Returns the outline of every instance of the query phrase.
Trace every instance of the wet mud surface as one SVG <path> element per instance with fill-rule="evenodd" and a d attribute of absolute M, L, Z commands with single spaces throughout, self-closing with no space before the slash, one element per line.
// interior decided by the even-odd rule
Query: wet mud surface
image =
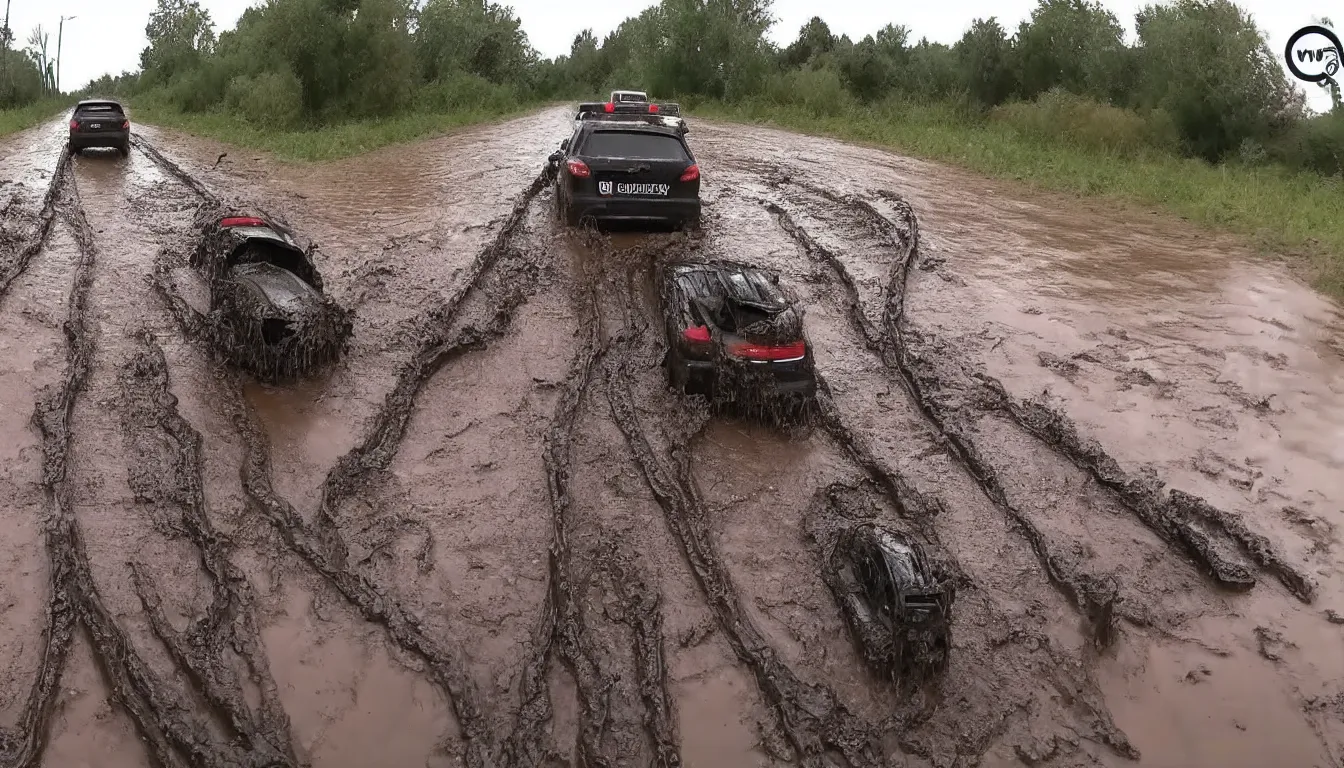
<path fill-rule="evenodd" d="M 701 232 L 646 235 L 567 230 L 557 223 L 544 160 L 568 129 L 567 113 L 552 113 L 303 169 L 147 126 L 130 155 L 64 156 L 59 123 L 8 138 L 0 168 L 1 429 L 0 766 L 602 766 L 1341 765 L 1344 754 L 1344 655 L 1339 538 L 1344 491 L 1344 316 L 1240 245 L 1149 213 L 1033 194 L 882 152 L 759 129 L 696 123 L 690 136 L 706 174 Z M 344 358 L 290 385 L 263 382 L 217 359 L 186 250 L 199 207 L 241 195 L 314 239 L 325 291 L 354 325 Z M 800 425 L 758 424 L 667 388 L 658 267 L 716 259 L 772 269 L 801 301 L 820 386 L 817 407 Z M 830 559 L 841 531 L 872 522 L 920 543 L 955 586 L 947 666 L 903 664 L 893 677 L 877 640 L 847 623 Z"/>

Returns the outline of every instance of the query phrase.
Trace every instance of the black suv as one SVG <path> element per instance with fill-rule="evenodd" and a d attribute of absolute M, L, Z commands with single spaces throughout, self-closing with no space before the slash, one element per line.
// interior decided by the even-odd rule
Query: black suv
<path fill-rule="evenodd" d="M 69 125 L 69 149 L 72 154 L 78 154 L 84 149 L 95 147 L 114 148 L 124 157 L 129 154 L 130 142 L 130 123 L 121 104 L 111 100 L 86 100 L 78 103 L 74 109 Z"/>
<path fill-rule="evenodd" d="M 584 220 L 665 222 L 677 226 L 698 226 L 700 218 L 700 169 L 685 139 L 685 124 L 677 114 L 660 114 L 660 104 L 614 104 L 581 104 L 574 133 L 550 159 L 556 170 L 556 203 L 559 214 L 571 226 Z"/>

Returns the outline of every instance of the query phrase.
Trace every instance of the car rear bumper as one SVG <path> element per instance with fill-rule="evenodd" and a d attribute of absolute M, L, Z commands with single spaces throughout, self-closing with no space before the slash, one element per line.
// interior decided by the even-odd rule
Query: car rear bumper
<path fill-rule="evenodd" d="M 701 211 L 701 203 L 698 199 L 676 198 L 638 198 L 626 199 L 588 195 L 574 197 L 571 204 L 571 213 L 577 218 L 590 218 L 615 221 L 689 221 L 699 218 Z"/>
<path fill-rule="evenodd" d="M 803 368 L 796 366 L 781 367 L 773 370 L 774 366 L 762 363 L 759 367 L 753 365 L 755 375 L 750 377 L 749 384 L 759 395 L 791 396 L 809 398 L 816 395 L 816 381 L 810 366 Z M 687 390 L 694 393 L 709 395 L 714 393 L 717 377 L 716 363 L 706 361 L 685 361 Z M 718 394 L 730 396 L 736 393 L 723 392 Z"/>
<path fill-rule="evenodd" d="M 80 133 L 72 133 L 69 138 L 69 143 L 71 147 L 79 149 L 100 147 L 117 148 L 124 146 L 129 142 L 130 131 L 117 131 L 115 132 Z"/>

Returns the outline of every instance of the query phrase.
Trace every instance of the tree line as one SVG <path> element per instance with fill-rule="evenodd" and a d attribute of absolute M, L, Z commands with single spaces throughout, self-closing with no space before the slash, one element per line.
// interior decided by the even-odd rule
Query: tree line
<path fill-rule="evenodd" d="M 49 51 L 50 35 L 39 25 L 30 34 L 23 48 L 17 48 L 6 10 L 6 14 L 0 28 L 0 109 L 9 109 L 31 105 L 44 97 L 56 95 L 56 77 L 55 62 Z"/>
<path fill-rule="evenodd" d="M 639 87 L 661 98 L 767 105 L 814 113 L 894 114 L 902 104 L 946 104 L 967 120 L 997 119 L 1028 133 L 1068 129 L 1121 149 L 1156 148 L 1214 161 L 1276 161 L 1335 175 L 1344 169 L 1344 108 L 1315 118 L 1249 14 L 1229 0 L 1174 0 L 1145 7 L 1132 19 L 1137 39 L 1128 44 L 1121 19 L 1093 0 L 1040 0 L 1030 17 L 1011 31 L 994 18 L 976 19 L 952 46 L 915 38 L 910 28 L 892 23 L 858 40 L 833 33 L 822 18 L 812 18 L 788 46 L 776 46 L 765 35 L 773 23 L 770 0 L 662 0 L 600 39 L 589 30 L 577 34 L 568 54 L 547 60 L 533 49 L 511 7 L 486 0 L 269 0 L 244 12 L 234 29 L 220 32 L 197 0 L 159 0 L 145 28 L 149 41 L 138 72 L 93 82 L 88 93 L 142 97 L 185 111 L 226 110 L 265 128 L 292 128 L 424 110 L 502 109 L 521 103 L 600 96 L 614 87 Z"/>

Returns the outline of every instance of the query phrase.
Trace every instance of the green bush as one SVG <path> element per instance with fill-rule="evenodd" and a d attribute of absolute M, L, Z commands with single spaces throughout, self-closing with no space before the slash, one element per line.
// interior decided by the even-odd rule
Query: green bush
<path fill-rule="evenodd" d="M 449 113 L 467 111 L 501 111 L 509 109 L 519 102 L 520 96 L 515 88 L 494 83 L 481 76 L 463 72 L 457 72 L 445 76 L 419 89 L 416 98 L 416 106 L 421 110 L 437 113 Z"/>
<path fill-rule="evenodd" d="M 1313 117 L 1297 124 L 1275 143 L 1268 154 L 1293 169 L 1313 171 L 1330 177 L 1344 173 L 1344 110 L 1336 109 L 1329 114 Z"/>
<path fill-rule="evenodd" d="M 226 91 L 226 104 L 231 111 L 257 127 L 275 129 L 286 129 L 298 126 L 303 118 L 302 86 L 293 73 L 286 70 L 282 72 L 267 72 L 252 76 L 238 76 L 231 80 Z"/>
<path fill-rule="evenodd" d="M 1045 142 L 1065 142 L 1076 147 L 1118 154 L 1134 154 L 1155 150 L 1172 154 L 1179 149 L 1179 135 L 1169 116 L 1159 109 L 1145 114 L 1100 103 L 1091 99 L 1055 89 L 1044 93 L 1032 102 L 1014 102 L 995 108 L 991 113 L 991 119 L 1008 126 L 1024 137 Z"/>
<path fill-rule="evenodd" d="M 829 68 L 795 70 L 768 78 L 763 94 L 765 102 L 793 107 L 814 117 L 836 116 L 853 107 L 854 99 L 844 87 L 839 73 Z"/>

